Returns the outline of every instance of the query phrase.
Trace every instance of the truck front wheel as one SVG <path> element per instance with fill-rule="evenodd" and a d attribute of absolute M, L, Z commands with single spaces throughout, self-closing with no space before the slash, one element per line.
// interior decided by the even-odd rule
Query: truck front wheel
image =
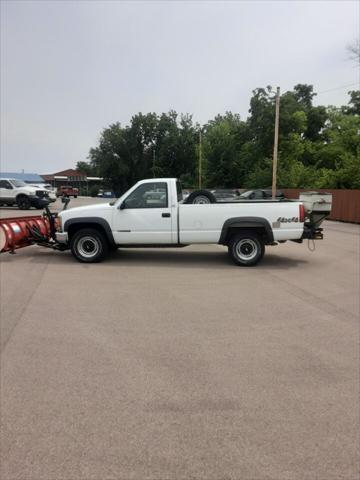
<path fill-rule="evenodd" d="M 30 209 L 31 205 L 30 199 L 25 195 L 19 195 L 16 200 L 17 206 L 18 204 L 19 209 L 24 210 Z"/>
<path fill-rule="evenodd" d="M 242 266 L 254 266 L 263 258 L 265 251 L 265 247 L 263 239 L 255 233 L 251 232 L 243 232 L 233 236 L 230 240 L 228 246 L 228 251 L 231 258 L 237 265 Z"/>
<path fill-rule="evenodd" d="M 87 228 L 86 229 L 82 229 L 76 232 L 71 239 L 70 246 L 72 253 L 77 260 L 84 263 L 94 263 L 102 261 L 106 256 L 109 250 L 108 243 L 104 235 L 99 230 Z"/>

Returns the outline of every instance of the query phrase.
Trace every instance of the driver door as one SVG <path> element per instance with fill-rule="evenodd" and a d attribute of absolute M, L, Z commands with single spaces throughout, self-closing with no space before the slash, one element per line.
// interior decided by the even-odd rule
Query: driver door
<path fill-rule="evenodd" d="M 170 196 L 169 187 L 166 182 L 151 182 L 141 184 L 132 192 L 128 196 L 114 212 L 113 223 L 113 233 L 116 244 L 172 244 L 173 223 L 177 219 L 173 218 L 172 211 L 170 204 Z"/>
<path fill-rule="evenodd" d="M 13 187 L 8 180 L 0 180 L 0 199 L 5 202 L 7 201 L 5 200 L 13 201 L 15 196 L 13 191 Z"/>

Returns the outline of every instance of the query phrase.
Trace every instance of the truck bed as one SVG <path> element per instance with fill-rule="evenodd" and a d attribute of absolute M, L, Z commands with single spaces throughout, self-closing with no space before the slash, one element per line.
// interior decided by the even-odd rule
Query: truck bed
<path fill-rule="evenodd" d="M 300 202 L 296 201 L 271 200 L 250 200 L 231 202 L 224 202 L 212 204 L 195 205 L 191 204 L 179 204 L 178 220 L 179 236 L 180 243 L 218 243 L 219 241 L 224 223 L 230 218 L 234 219 L 239 217 L 253 219 L 259 218 L 259 203 L 262 203 L 260 217 L 266 220 L 273 230 L 274 240 L 288 240 L 301 238 L 303 230 L 303 223 L 300 223 L 298 217 L 293 214 L 297 213 Z"/>

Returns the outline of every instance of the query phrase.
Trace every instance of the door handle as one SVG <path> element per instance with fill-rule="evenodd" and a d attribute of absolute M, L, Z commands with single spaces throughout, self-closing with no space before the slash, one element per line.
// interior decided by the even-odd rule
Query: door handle
<path fill-rule="evenodd" d="M 168 218 L 172 216 L 171 215 L 170 213 L 162 213 L 162 217 Z"/>

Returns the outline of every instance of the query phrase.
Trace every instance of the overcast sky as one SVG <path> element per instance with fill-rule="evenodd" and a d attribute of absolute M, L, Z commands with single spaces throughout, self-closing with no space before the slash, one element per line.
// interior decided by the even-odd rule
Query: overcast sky
<path fill-rule="evenodd" d="M 313 84 L 316 92 L 332 91 L 318 95 L 316 103 L 342 105 L 348 102 L 346 91 L 357 88 L 359 73 L 354 63 L 348 60 L 347 44 L 354 42 L 359 35 L 359 2 L 355 1 L 264 1 L 238 2 L 193 1 L 174 2 L 166 1 L 37 1 L 1 0 L 1 171 L 50 173 L 75 166 L 77 161 L 86 159 L 89 149 L 96 145 L 101 130 L 113 122 L 128 124 L 132 115 L 138 112 L 164 112 L 170 109 L 193 114 L 195 120 L 202 123 L 227 110 L 240 113 L 246 119 L 252 89 L 269 85 L 280 86 L 283 93 L 298 83 Z"/>

